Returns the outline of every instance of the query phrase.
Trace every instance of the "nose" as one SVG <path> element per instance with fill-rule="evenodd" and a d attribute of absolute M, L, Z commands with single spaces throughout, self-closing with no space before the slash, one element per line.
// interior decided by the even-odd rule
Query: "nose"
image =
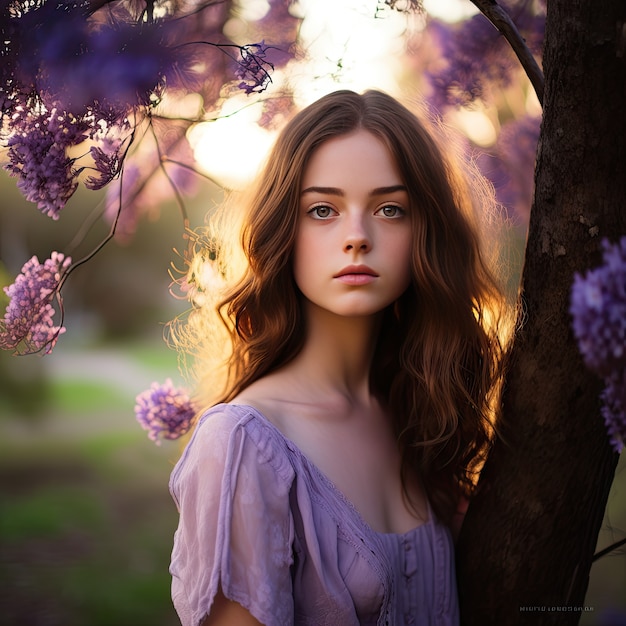
<path fill-rule="evenodd" d="M 348 220 L 346 225 L 348 226 L 344 242 L 344 251 L 348 252 L 352 251 L 367 252 L 371 249 L 372 245 L 371 238 L 367 230 L 362 215 Z"/>

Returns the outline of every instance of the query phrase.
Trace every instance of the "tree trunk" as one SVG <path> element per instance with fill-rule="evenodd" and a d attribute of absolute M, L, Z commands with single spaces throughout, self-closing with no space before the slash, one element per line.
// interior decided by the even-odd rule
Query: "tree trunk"
<path fill-rule="evenodd" d="M 458 542 L 457 561 L 462 624 L 479 626 L 527 624 L 578 624 L 583 606 L 593 554 L 617 460 L 610 447 L 599 409 L 600 382 L 585 369 L 570 329 L 569 294 L 574 274 L 600 263 L 600 240 L 605 236 L 613 241 L 626 232 L 626 3 L 622 0 L 549 0 L 544 53 L 545 90 L 544 115 L 535 180 L 536 185 L 522 281 L 523 325 L 515 336 L 503 401 L 503 439 L 497 442 L 482 474 L 479 493 L 471 504 Z"/>

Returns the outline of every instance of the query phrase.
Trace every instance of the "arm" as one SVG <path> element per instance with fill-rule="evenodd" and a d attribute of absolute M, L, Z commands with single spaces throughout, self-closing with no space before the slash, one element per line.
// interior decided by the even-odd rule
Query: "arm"
<path fill-rule="evenodd" d="M 215 598 L 210 613 L 202 623 L 202 626 L 263 626 L 248 611 L 239 604 L 230 600 L 224 596 L 220 588 Z"/>
<path fill-rule="evenodd" d="M 289 506 L 289 494 L 294 472 L 288 461 L 276 456 L 269 442 L 261 440 L 257 430 L 252 438 L 232 408 L 215 408 L 198 427 L 173 471 L 170 486 L 179 511 L 179 524 L 175 534 L 170 569 L 172 577 L 172 599 L 183 626 L 250 625 L 280 626 L 293 622 L 293 600 L 290 568 L 292 562 L 293 524 Z"/>

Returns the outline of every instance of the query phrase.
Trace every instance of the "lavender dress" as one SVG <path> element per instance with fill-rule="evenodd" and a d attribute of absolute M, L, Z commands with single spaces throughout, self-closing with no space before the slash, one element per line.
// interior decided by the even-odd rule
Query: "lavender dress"
<path fill-rule="evenodd" d="M 356 510 L 320 470 L 309 461 L 296 446 L 256 410 L 246 405 L 217 405 L 204 414 L 171 477 L 170 488 L 180 513 L 171 561 L 172 597 L 183 626 L 197 626 L 209 611 L 220 585 L 225 596 L 239 603 L 266 626 L 304 625 L 309 626 L 403 625 L 450 626 L 459 624 L 452 541 L 448 529 L 433 519 L 403 535 L 373 532 Z"/>

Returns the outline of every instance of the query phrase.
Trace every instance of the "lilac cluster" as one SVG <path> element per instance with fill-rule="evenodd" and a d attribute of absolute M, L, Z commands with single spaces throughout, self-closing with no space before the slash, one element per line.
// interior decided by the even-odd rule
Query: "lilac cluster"
<path fill-rule="evenodd" d="M 2 71 L 2 87 L 7 93 L 36 96 L 49 108 L 55 107 L 78 116 L 83 115 L 89 106 L 99 113 L 107 110 L 118 118 L 128 112 L 129 107 L 150 103 L 150 95 L 158 86 L 174 63 L 174 51 L 166 43 L 163 24 L 159 22 L 144 23 L 125 3 L 102 2 L 99 9 L 87 0 L 77 1 L 43 1 L 36 4 L 16 0 L 9 9 L 4 9 L 2 19 L 7 24 L 3 27 L 5 38 L 6 64 Z"/>
<path fill-rule="evenodd" d="M 269 47 L 265 45 L 265 41 L 240 47 L 240 52 L 241 58 L 235 71 L 236 77 L 242 80 L 238 86 L 248 94 L 263 92 L 268 86 L 271 81 L 270 71 L 274 70 L 274 65 L 266 59 Z"/>
<path fill-rule="evenodd" d="M 153 98 L 157 99 L 164 84 L 166 75 L 176 62 L 174 49 L 164 44 L 165 33 L 161 24 L 140 24 L 124 22 L 100 25 L 96 29 L 79 14 L 72 21 L 72 37 L 67 36 L 69 25 L 63 22 L 56 22 L 47 30 L 45 41 L 40 42 L 40 71 L 43 70 L 38 86 L 46 101 L 78 115 L 94 104 L 101 110 L 110 110 L 117 119 L 134 106 L 150 106 Z"/>
<path fill-rule="evenodd" d="M 612 444 L 620 452 L 626 440 L 626 237 L 622 237 L 618 244 L 611 245 L 607 240 L 603 240 L 603 265 L 587 272 L 584 276 L 576 274 L 572 288 L 570 308 L 573 330 L 586 365 L 605 380 L 605 389 L 602 395 L 603 405 L 602 412 Z"/>
<path fill-rule="evenodd" d="M 60 335 L 65 329 L 54 324 L 55 311 L 52 302 L 60 287 L 61 281 L 71 263 L 71 258 L 55 251 L 42 265 L 34 255 L 24 266 L 13 284 L 3 289 L 10 299 L 4 318 L 0 323 L 0 348 L 20 353 L 34 353 L 45 349 L 45 353 L 50 353 Z"/>
<path fill-rule="evenodd" d="M 231 41 L 223 30 L 233 11 L 233 1 L 195 0 L 191 2 L 154 2 L 150 0 L 13 0 L 0 2 L 0 148 L 6 148 L 7 162 L 3 167 L 18 180 L 18 189 L 45 214 L 56 220 L 81 181 L 92 191 L 108 187 L 107 207 L 112 223 L 111 234 L 132 235 L 140 215 L 172 196 L 184 212 L 183 197 L 194 189 L 194 156 L 186 138 L 190 125 L 208 118 L 210 109 L 222 102 L 224 84 L 239 85 L 249 94 L 263 91 L 270 82 L 270 71 L 290 59 L 299 21 L 289 13 L 290 0 L 272 0 L 262 24 L 273 24 L 283 50 L 260 43 L 242 46 Z M 63 329 L 53 326 L 53 298 L 62 306 L 59 293 L 68 261 L 58 254 L 41 266 L 35 257 L 24 266 L 23 275 L 6 291 L 10 300 L 0 331 L 0 348 L 22 351 L 50 350 Z M 183 118 L 172 105 L 178 96 L 192 93 L 204 103 L 197 113 Z M 109 240 L 109 236 L 84 259 L 88 259 Z M 250 40 L 259 41 L 258 32 Z"/>
<path fill-rule="evenodd" d="M 626 441 L 626 370 L 611 375 L 605 379 L 605 388 L 601 394 L 601 398 L 603 403 L 601 411 L 610 440 L 614 448 L 617 452 L 621 452 Z"/>
<path fill-rule="evenodd" d="M 149 438 L 159 445 L 162 439 L 173 440 L 178 438 L 188 432 L 193 423 L 196 412 L 188 395 L 183 389 L 174 387 L 170 378 L 162 386 L 154 382 L 150 388 L 137 396 L 135 410 L 136 419 L 144 430 L 149 432 Z"/>
<path fill-rule="evenodd" d="M 0 142 L 10 147 L 8 170 L 20 179 L 18 185 L 28 200 L 36 202 L 41 210 L 54 219 L 78 186 L 78 176 L 87 168 L 96 173 L 87 179 L 86 186 L 92 189 L 103 188 L 120 173 L 137 125 L 147 118 L 154 122 L 154 113 L 165 92 L 200 93 L 207 108 L 220 97 L 221 85 L 236 79 L 247 93 L 258 93 L 267 87 L 274 64 L 266 58 L 269 48 L 264 42 L 243 46 L 228 43 L 222 32 L 231 4 L 201 0 L 193 5 L 163 3 L 157 18 L 152 2 L 118 2 L 111 0 L 95 3 L 85 0 L 14 0 L 0 5 Z M 68 148 L 78 145 L 87 138 L 93 144 L 73 160 L 68 157 Z M 241 55 L 234 65 L 224 64 L 222 55 L 235 47 Z M 164 127 L 162 135 L 167 135 L 172 130 Z M 207 35 L 220 43 L 206 41 Z M 169 125 L 174 126 L 181 121 L 171 120 Z"/>
<path fill-rule="evenodd" d="M 97 176 L 89 176 L 85 182 L 85 186 L 89 189 L 93 190 L 97 190 L 101 189 L 107 185 L 119 174 L 123 162 L 122 141 L 118 139 L 114 139 L 106 137 L 100 146 L 91 146 L 90 153 L 94 163 L 94 168 L 97 173 Z"/>
<path fill-rule="evenodd" d="M 444 64 L 426 73 L 432 88 L 430 100 L 436 109 L 441 110 L 448 106 L 467 106 L 479 99 L 487 100 L 491 88 L 504 88 L 510 84 L 513 70 L 519 65 L 508 43 L 495 27 L 480 13 L 458 25 L 451 25 L 434 21 L 429 26 L 429 30 L 433 35 L 439 46 Z M 535 11 L 532 2 L 516 0 L 510 0 L 499 3 L 508 10 L 531 51 L 536 53 L 540 51 L 543 39 L 545 17 L 542 12 Z"/>
<path fill-rule="evenodd" d="M 435 35 L 445 61 L 445 66 L 427 74 L 433 92 L 430 100 L 437 109 L 441 110 L 448 106 L 466 106 L 478 99 L 485 99 L 490 86 L 505 87 L 509 84 L 511 72 L 516 63 L 506 48 L 507 43 L 499 33 L 482 14 L 477 14 L 457 27 L 439 22 L 433 24 L 429 30 Z"/>
<path fill-rule="evenodd" d="M 5 167 L 11 175 L 19 177 L 18 186 L 28 201 L 34 202 L 42 212 L 56 220 L 61 210 L 77 188 L 76 173 L 73 167 L 74 160 L 67 156 L 67 149 L 82 142 L 86 137 L 87 126 L 77 118 L 53 108 L 50 112 L 38 112 L 24 111 L 22 116 L 14 116 L 11 124 L 15 130 L 7 141 L 9 162 Z"/>
<path fill-rule="evenodd" d="M 162 22 L 143 23 L 123 5 L 110 5 L 107 1 L 96 11 L 88 0 L 76 2 L 52 1 L 33 3 L 16 1 L 0 9 L 3 41 L 0 75 L 0 113 L 2 120 L 2 140 L 9 149 L 9 163 L 4 167 L 19 179 L 18 186 L 28 200 L 36 203 L 43 213 L 55 219 L 78 187 L 78 175 L 87 168 L 96 172 L 85 182 L 88 188 L 97 189 L 106 185 L 119 173 L 132 133 L 130 117 L 136 122 L 158 102 L 166 79 L 175 87 L 175 77 L 183 75 L 179 65 L 190 60 L 187 54 L 176 54 L 173 47 L 166 45 L 169 33 Z M 90 138 L 93 147 L 73 158 L 68 157 L 68 150 Z M 124 132 L 129 141 L 119 140 L 120 131 Z"/>

